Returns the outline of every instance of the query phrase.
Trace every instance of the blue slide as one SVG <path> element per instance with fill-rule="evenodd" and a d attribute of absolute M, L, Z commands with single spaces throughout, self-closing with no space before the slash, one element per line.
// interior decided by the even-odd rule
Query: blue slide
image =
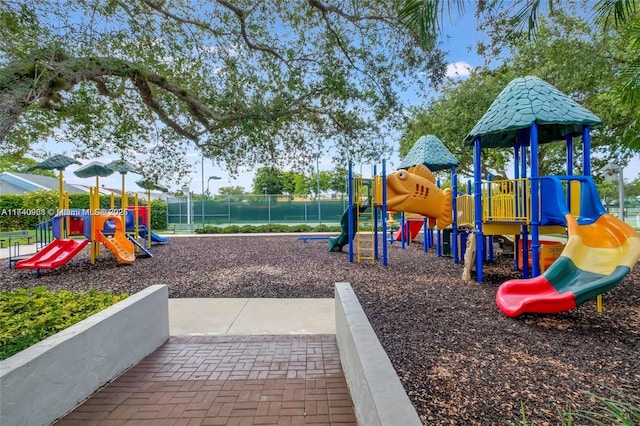
<path fill-rule="evenodd" d="M 150 231 L 150 236 L 151 242 L 160 243 L 164 243 L 168 242 L 169 238 L 167 237 L 161 236 L 157 234 L 152 231 Z M 146 228 L 142 229 L 141 229 L 139 233 L 142 238 L 146 239 L 147 237 Z"/>

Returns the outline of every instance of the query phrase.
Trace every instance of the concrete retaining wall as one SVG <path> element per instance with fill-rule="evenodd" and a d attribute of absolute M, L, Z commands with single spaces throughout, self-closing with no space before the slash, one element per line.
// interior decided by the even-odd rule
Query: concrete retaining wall
<path fill-rule="evenodd" d="M 102 386 L 151 353 L 169 338 L 168 305 L 168 290 L 166 285 L 154 285 L 76 324 L 5 360 L 0 363 L 0 425 L 22 426 L 48 425 L 67 413 Z"/>
<path fill-rule="evenodd" d="M 359 425 L 376 426 L 388 425 L 421 426 L 421 422 L 402 385 L 386 353 L 380 343 L 349 283 L 335 283 L 336 337 L 343 369 L 355 408 L 356 417 Z"/>

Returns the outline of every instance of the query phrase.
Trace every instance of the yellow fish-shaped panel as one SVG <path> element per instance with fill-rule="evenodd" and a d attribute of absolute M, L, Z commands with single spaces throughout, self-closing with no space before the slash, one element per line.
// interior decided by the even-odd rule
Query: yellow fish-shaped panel
<path fill-rule="evenodd" d="M 430 170 L 425 166 L 421 164 L 406 170 L 402 169 L 394 172 L 387 176 L 386 184 L 387 188 L 387 210 L 416 213 L 436 220 L 438 229 L 444 229 L 452 223 L 452 204 L 451 189 L 442 190 L 436 186 L 436 179 Z"/>

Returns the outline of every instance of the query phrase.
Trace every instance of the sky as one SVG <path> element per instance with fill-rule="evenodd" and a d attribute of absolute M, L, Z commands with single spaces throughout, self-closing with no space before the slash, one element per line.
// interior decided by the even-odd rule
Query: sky
<path fill-rule="evenodd" d="M 476 55 L 473 46 L 475 42 L 484 38 L 483 34 L 475 30 L 475 20 L 472 8 L 468 8 L 463 16 L 459 16 L 454 12 L 452 18 L 445 17 L 443 23 L 443 50 L 448 51 L 446 58 L 448 63 L 447 74 L 449 78 L 466 78 L 469 74 L 469 70 L 474 67 L 482 65 L 483 59 Z M 204 163 L 199 151 L 194 150 L 186 154 L 188 162 L 192 164 L 190 190 L 195 193 L 201 193 L 208 188 L 212 194 L 216 194 L 220 187 L 231 186 L 240 186 L 249 192 L 252 188 L 252 183 L 255 171 L 260 165 L 251 170 L 241 169 L 239 174 L 235 177 L 229 176 L 226 171 L 219 167 L 215 167 L 211 161 L 205 158 Z M 69 183 L 91 185 L 94 180 L 77 178 L 72 172 L 80 166 L 71 166 L 65 170 L 65 180 Z M 387 159 L 387 170 L 394 170 L 400 163 L 397 151 L 398 141 L 386 140 L 395 150 L 392 157 Z M 121 177 L 115 174 L 100 180 L 101 186 L 121 189 Z M 625 178 L 636 178 L 640 170 L 640 159 L 636 158 L 625 172 Z M 319 158 L 318 167 L 320 171 L 331 170 L 335 167 L 329 154 Z M 140 190 L 134 182 L 142 177 L 136 174 L 128 174 L 126 178 L 126 190 L 131 192 Z M 66 148 L 68 155 L 72 152 L 70 145 L 60 144 L 53 151 L 50 143 L 42 147 L 53 153 L 63 152 Z M 105 163 L 118 159 L 115 155 L 107 155 L 89 160 L 79 160 L 85 163 L 92 161 L 99 161 Z M 405 98 L 407 106 L 424 104 L 425 99 Z M 437 96 L 437 93 L 427 93 L 424 98 Z M 208 180 L 212 175 L 222 178 L 218 180 Z M 169 190 L 179 189 L 177 185 L 172 185 Z"/>

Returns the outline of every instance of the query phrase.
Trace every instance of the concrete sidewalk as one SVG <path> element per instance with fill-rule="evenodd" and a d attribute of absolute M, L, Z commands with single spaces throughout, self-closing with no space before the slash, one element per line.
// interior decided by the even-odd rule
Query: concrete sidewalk
<path fill-rule="evenodd" d="M 330 298 L 319 299 L 305 298 L 299 299 L 249 298 L 185 298 L 181 299 L 169 299 L 169 318 L 170 336 L 201 335 L 282 335 L 305 334 L 335 334 L 335 312 L 334 299 Z"/>

